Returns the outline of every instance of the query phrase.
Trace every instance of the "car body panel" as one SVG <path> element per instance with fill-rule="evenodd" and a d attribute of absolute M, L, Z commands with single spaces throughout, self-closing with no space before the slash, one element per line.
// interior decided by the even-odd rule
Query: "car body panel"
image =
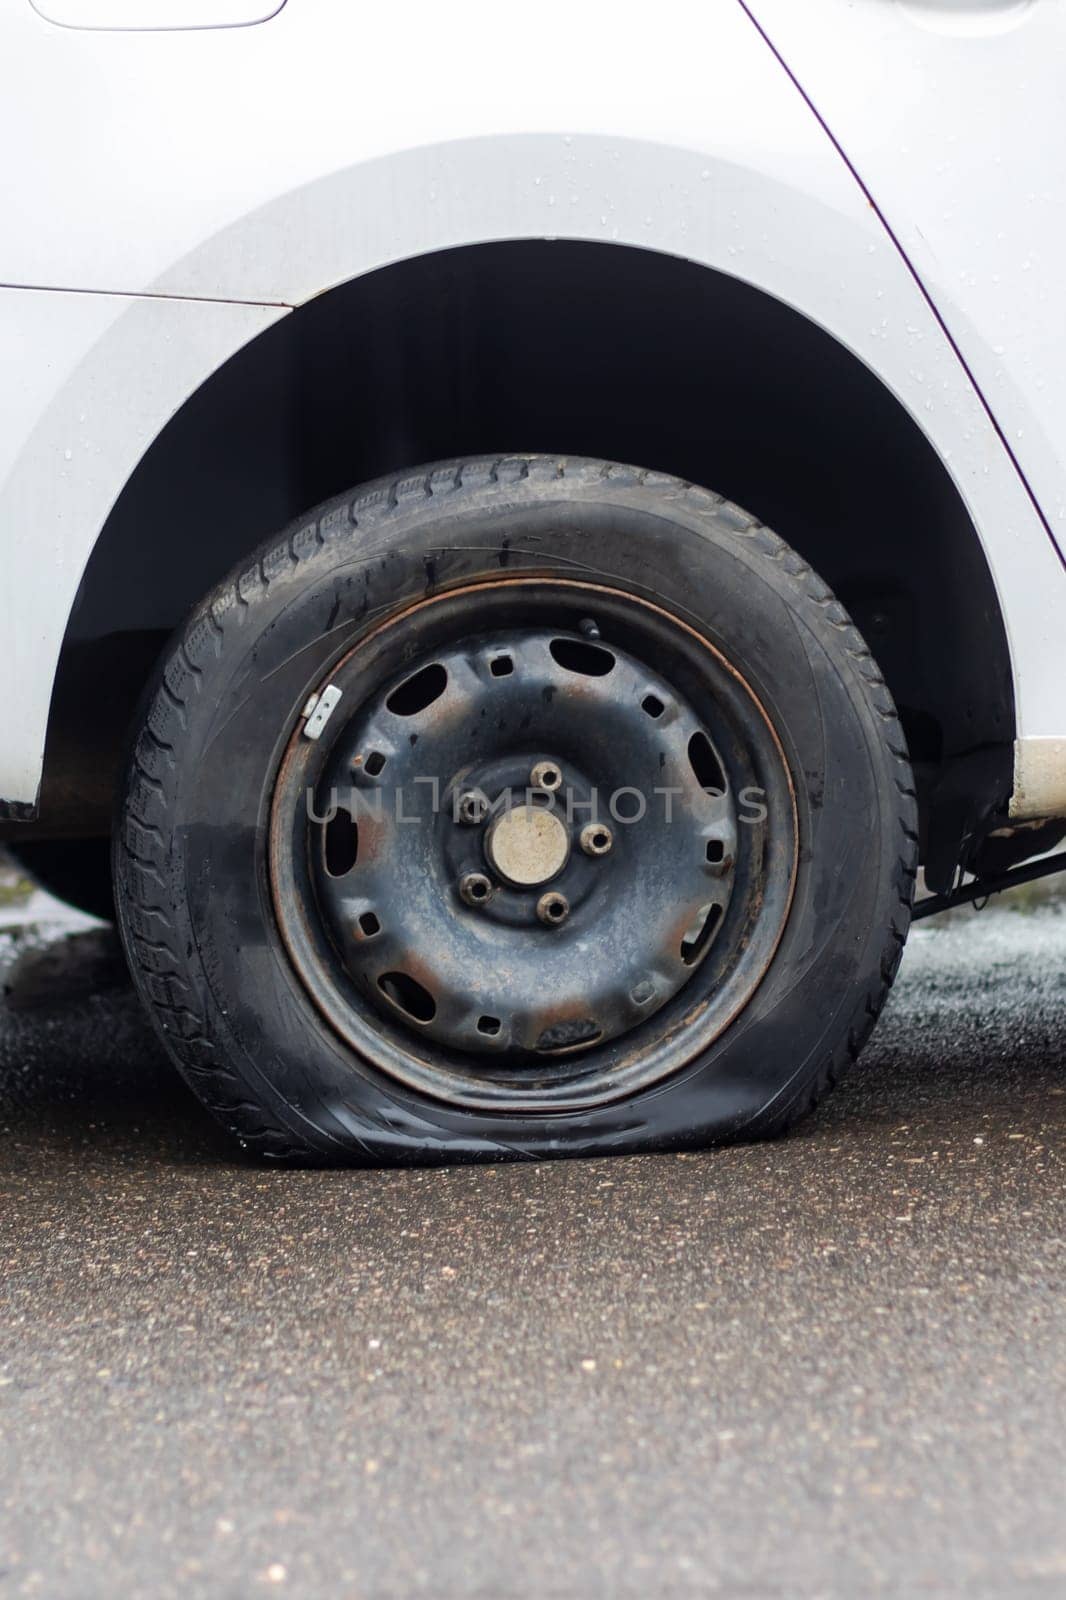
<path fill-rule="evenodd" d="M 1062 315 L 1066 272 L 1066 138 L 1062 103 L 1066 76 L 1066 8 L 1050 0 L 821 0 L 817 6 L 796 6 L 792 0 L 748 0 L 748 5 L 838 143 L 910 261 L 979 386 L 1059 543 L 1066 552 L 1066 316 Z"/>
<path fill-rule="evenodd" d="M 6 580 L 0 605 L 0 644 L 15 658 L 17 692 L 0 705 L 0 798 L 32 805 L 39 779 L 52 678 L 78 583 L 108 514 L 138 460 L 182 403 L 229 355 L 294 306 L 385 264 L 450 246 L 520 238 L 592 239 L 683 256 L 751 283 L 818 323 L 876 372 L 917 421 L 956 481 L 982 539 L 1007 622 L 1021 740 L 1066 738 L 1061 682 L 1066 571 L 968 373 L 902 255 L 827 133 L 737 0 L 697 6 L 667 0 L 646 28 L 605 28 L 599 11 L 549 1 L 518 28 L 481 0 L 454 11 L 353 7 L 336 0 L 294 0 L 262 27 L 153 34 L 64 31 L 43 21 L 26 0 L 0 0 L 0 52 L 21 64 L 0 111 L 0 136 L 20 157 L 9 165 L 8 226 L 0 246 L 0 342 L 17 352 L 0 389 L 0 537 Z M 1066 769 L 1052 761 L 1026 799 L 1029 815 L 1066 808 Z"/>
<path fill-rule="evenodd" d="M 114 502 L 153 439 L 204 376 L 284 313 L 281 309 L 178 300 L 0 289 L 0 347 L 14 358 L 0 387 L 0 486 L 0 644 L 12 689 L 0 701 L 0 796 L 12 811 L 35 802 L 42 772 L 45 735 L 54 674 L 69 615 L 88 556 Z"/>

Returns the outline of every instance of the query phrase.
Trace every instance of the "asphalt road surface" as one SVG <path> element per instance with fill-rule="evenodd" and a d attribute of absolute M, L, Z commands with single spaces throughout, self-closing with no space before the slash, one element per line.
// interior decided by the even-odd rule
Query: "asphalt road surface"
<path fill-rule="evenodd" d="M 856 1075 L 802 1131 L 777 1144 L 690 1155 L 430 1171 L 268 1172 L 246 1162 L 206 1120 L 159 1056 L 105 931 L 54 934 L 34 903 L 0 944 L 0 1597 L 399 1596 L 967 1596 L 1066 1595 L 1066 1319 L 1063 1300 L 1066 906 L 963 914 L 915 932 L 892 1003 Z"/>

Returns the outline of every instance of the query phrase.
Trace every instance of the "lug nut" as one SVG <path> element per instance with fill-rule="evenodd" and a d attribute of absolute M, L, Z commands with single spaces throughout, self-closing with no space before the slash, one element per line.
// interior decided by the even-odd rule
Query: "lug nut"
<path fill-rule="evenodd" d="M 480 908 L 487 904 L 495 892 L 495 887 L 492 881 L 486 874 L 478 872 L 470 872 L 463 875 L 459 882 L 459 894 L 463 901 L 471 907 Z"/>
<path fill-rule="evenodd" d="M 538 762 L 533 766 L 530 776 L 530 787 L 551 793 L 559 789 L 563 780 L 561 771 L 557 763 L 547 760 Z"/>
<path fill-rule="evenodd" d="M 545 893 L 538 901 L 536 908 L 538 918 L 546 925 L 552 927 L 560 926 L 567 918 L 570 910 L 569 903 L 565 896 L 556 891 Z"/>
<path fill-rule="evenodd" d="M 588 823 L 581 830 L 579 837 L 580 846 L 585 853 L 591 856 L 603 856 L 611 850 L 613 845 L 613 836 L 609 827 L 601 823 Z"/>
<path fill-rule="evenodd" d="M 486 796 L 480 790 L 472 790 L 463 793 L 458 800 L 456 809 L 459 820 L 467 824 L 478 824 L 484 820 L 489 808 Z"/>

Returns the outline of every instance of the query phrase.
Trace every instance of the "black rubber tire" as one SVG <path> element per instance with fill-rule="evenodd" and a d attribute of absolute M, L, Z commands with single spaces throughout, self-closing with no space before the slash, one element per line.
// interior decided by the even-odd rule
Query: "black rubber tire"
<path fill-rule="evenodd" d="M 136 739 L 115 840 L 114 866 L 120 927 L 136 982 L 167 1048 L 196 1093 L 245 1145 L 276 1160 L 378 1163 L 483 1160 L 677 1148 L 780 1132 L 814 1104 L 856 1058 L 878 1015 L 898 966 L 909 922 L 917 849 L 915 794 L 905 744 L 892 700 L 862 639 L 823 582 L 774 534 L 721 497 L 659 474 L 584 460 L 531 456 L 445 463 L 332 500 L 276 541 L 200 605 L 159 671 Z M 373 621 L 438 590 L 500 572 L 565 574 L 627 587 L 675 612 L 725 654 L 759 695 L 785 748 L 797 793 L 800 847 L 793 904 L 778 949 L 752 1000 L 703 1056 L 652 1088 L 616 1103 L 578 1112 L 531 1115 L 472 1111 L 423 1097 L 355 1059 L 313 1008 L 284 954 L 273 921 L 263 855 L 273 776 L 306 697 Z"/>
<path fill-rule="evenodd" d="M 112 923 L 115 917 L 110 843 L 105 839 L 35 840 L 7 844 L 9 852 L 33 881 L 57 899 L 88 915 Z"/>

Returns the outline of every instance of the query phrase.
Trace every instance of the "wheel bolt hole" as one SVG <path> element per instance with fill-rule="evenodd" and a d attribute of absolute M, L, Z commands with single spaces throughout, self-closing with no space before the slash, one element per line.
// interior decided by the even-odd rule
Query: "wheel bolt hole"
<path fill-rule="evenodd" d="M 506 655 L 501 655 L 492 659 L 490 663 L 490 671 L 493 676 L 500 677 L 512 674 L 514 670 L 514 664 L 512 658 Z"/>
<path fill-rule="evenodd" d="M 386 756 L 379 751 L 373 751 L 366 758 L 364 765 L 364 771 L 371 777 L 379 775 L 386 765 Z"/>
<path fill-rule="evenodd" d="M 649 694 L 642 700 L 642 708 L 648 716 L 654 719 L 661 716 L 665 708 L 663 702 L 653 694 Z"/>
<path fill-rule="evenodd" d="M 593 856 L 602 856 L 609 852 L 613 845 L 613 836 L 611 830 L 603 823 L 589 823 L 583 827 L 579 836 L 579 842 L 582 849 L 586 854 Z"/>
<path fill-rule="evenodd" d="M 533 766 L 530 776 L 531 787 L 551 793 L 559 789 L 563 781 L 563 776 L 559 767 L 553 761 L 540 761 Z"/>
<path fill-rule="evenodd" d="M 359 926 L 365 937 L 369 938 L 374 936 L 381 931 L 381 924 L 377 916 L 371 910 L 361 914 L 358 919 Z"/>
<path fill-rule="evenodd" d="M 459 820 L 467 824 L 475 825 L 483 821 L 489 809 L 488 799 L 479 791 L 475 790 L 466 792 L 459 797 L 457 811 Z"/>
<path fill-rule="evenodd" d="M 724 842 L 718 838 L 707 841 L 706 848 L 706 859 L 709 864 L 719 864 L 723 862 L 725 857 L 725 849 Z"/>
<path fill-rule="evenodd" d="M 499 1018 L 489 1015 L 483 1015 L 478 1018 L 477 1029 L 482 1035 L 495 1036 L 499 1034 L 501 1029 L 501 1022 Z"/>
<path fill-rule="evenodd" d="M 459 895 L 467 905 L 477 908 L 487 904 L 494 892 L 493 881 L 483 873 L 472 872 L 464 875 L 459 882 Z"/>
<path fill-rule="evenodd" d="M 543 895 L 537 903 L 537 914 L 540 920 L 547 926 L 559 926 L 569 915 L 570 908 L 568 900 L 561 894 L 555 892 Z"/>

